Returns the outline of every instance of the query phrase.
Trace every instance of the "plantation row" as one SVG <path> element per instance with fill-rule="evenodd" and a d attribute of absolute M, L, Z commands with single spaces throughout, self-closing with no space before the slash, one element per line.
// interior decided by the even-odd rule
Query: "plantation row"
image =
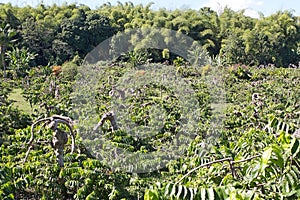
<path fill-rule="evenodd" d="M 299 141 L 300 121 L 300 43 L 300 18 L 289 11 L 282 11 L 256 19 L 245 16 L 243 11 L 236 12 L 227 8 L 218 13 L 208 8 L 197 10 L 152 10 L 150 6 L 134 5 L 130 2 L 113 6 L 107 3 L 94 10 L 83 5 L 65 4 L 61 6 L 15 7 L 10 4 L 0 4 L 0 23 L 1 76 L 0 89 L 0 199 L 126 199 L 131 200 L 196 199 L 300 199 L 300 145 Z M 99 44 L 110 37 L 108 46 L 91 51 Z"/>
<path fill-rule="evenodd" d="M 58 165 L 54 151 L 50 144 L 53 131 L 37 123 L 34 143 L 25 163 L 24 161 L 31 135 L 30 126 L 37 117 L 59 114 L 76 119 L 84 118 L 85 110 L 80 110 L 80 116 L 74 104 L 73 82 L 68 71 L 63 68 L 62 73 L 55 75 L 49 67 L 33 68 L 29 74 L 28 84 L 24 84 L 23 95 L 35 109 L 30 116 L 16 109 L 7 98 L 13 87 L 13 82 L 1 82 L 1 129 L 0 195 L 1 199 L 139 199 L 290 199 L 298 199 L 300 194 L 299 181 L 300 173 L 299 140 L 292 134 L 299 129 L 300 107 L 299 102 L 300 88 L 299 69 L 266 67 L 258 68 L 236 65 L 227 67 L 217 66 L 193 68 L 186 65 L 170 66 L 155 64 L 146 64 L 138 67 L 137 71 L 141 72 L 141 67 L 150 68 L 177 68 L 177 73 L 193 90 L 198 103 L 197 113 L 199 118 L 192 134 L 193 140 L 185 146 L 182 156 L 170 160 L 165 166 L 143 173 L 127 172 L 123 170 L 128 161 L 120 159 L 112 165 L 107 165 L 107 160 L 96 158 L 93 149 L 82 138 L 92 130 L 78 127 L 76 135 L 76 150 L 72 155 L 70 138 L 65 148 L 64 167 Z M 121 127 L 113 132 L 108 121 L 100 127 L 102 137 L 112 144 L 129 152 L 144 155 L 155 152 L 159 155 L 164 153 L 160 146 L 166 144 L 172 145 L 179 127 L 178 121 L 185 118 L 178 102 L 179 96 L 175 93 L 173 98 L 171 88 L 154 85 L 141 85 L 139 91 L 125 100 L 132 110 L 129 118 L 136 124 L 150 123 L 150 105 L 161 105 L 167 114 L 161 130 L 146 137 L 137 137 Z M 133 70 L 131 65 L 114 65 L 102 63 L 97 65 L 102 69 L 101 75 L 113 79 L 100 79 L 96 101 L 96 105 L 98 120 L 109 110 L 113 99 L 111 95 L 112 86 L 128 72 Z M 222 109 L 217 109 L 212 104 L 220 87 L 225 93 Z M 206 82 L 217 72 L 222 74 L 223 83 L 216 88 Z M 150 169 L 153 163 L 141 162 L 141 168 Z M 214 118 L 222 119 L 220 127 L 213 126 Z M 67 127 L 61 126 L 63 130 L 68 131 Z"/>

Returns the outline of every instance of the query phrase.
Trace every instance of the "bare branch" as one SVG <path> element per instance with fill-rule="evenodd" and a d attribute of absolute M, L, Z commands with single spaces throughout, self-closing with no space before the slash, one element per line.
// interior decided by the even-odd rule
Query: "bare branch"
<path fill-rule="evenodd" d="M 181 182 L 181 181 L 195 171 L 201 168 L 209 166 L 216 163 L 219 163 L 228 161 L 230 166 L 231 171 L 234 178 L 236 176 L 235 167 L 234 169 L 234 164 L 250 161 L 251 160 L 261 156 L 261 154 L 260 154 L 242 160 L 234 161 L 233 162 L 232 158 L 225 158 L 217 160 L 203 164 L 191 170 L 186 174 L 179 180 L 174 184 L 177 184 Z"/>
<path fill-rule="evenodd" d="M 33 123 L 31 127 L 31 137 L 28 143 L 30 146 L 34 140 L 34 130 L 35 126 L 36 126 L 40 123 L 45 121 L 49 121 L 50 123 L 51 119 L 52 118 L 43 118 L 45 119 L 41 119 Z M 47 124 L 47 123 L 48 122 L 44 123 Z"/>
<path fill-rule="evenodd" d="M 58 162 L 61 167 L 64 165 L 63 160 L 63 150 L 66 143 L 67 143 L 68 137 L 67 138 L 68 133 L 69 133 L 71 137 L 72 143 L 71 153 L 73 153 L 75 149 L 75 135 L 73 129 L 73 124 L 74 124 L 71 118 L 63 116 L 57 115 L 53 115 L 53 116 L 37 120 L 37 121 L 32 124 L 31 129 L 31 137 L 28 143 L 29 146 L 24 160 L 25 163 L 27 159 L 30 152 L 33 147 L 33 142 L 35 138 L 34 135 L 34 130 L 36 126 L 40 123 L 44 122 L 40 129 L 39 128 L 38 134 L 40 134 L 41 130 L 45 128 L 46 125 L 51 129 L 53 130 L 53 137 L 51 143 L 52 143 L 52 147 L 55 149 L 55 153 L 58 159 Z M 58 126 L 59 123 L 65 124 L 68 128 L 70 132 L 67 133 L 59 129 Z"/>
<path fill-rule="evenodd" d="M 112 130 L 114 131 L 118 129 L 117 122 L 116 124 L 115 116 L 114 112 L 110 111 L 112 112 L 108 112 L 103 115 L 98 124 L 94 127 L 93 132 L 94 133 L 95 133 L 101 125 L 102 127 L 106 120 L 110 121 L 110 122 L 112 126 Z"/>
<path fill-rule="evenodd" d="M 235 164 L 249 161 L 256 158 L 261 156 L 261 154 L 259 154 L 248 158 L 236 161 L 232 161 L 233 164 Z"/>
<path fill-rule="evenodd" d="M 186 174 L 179 180 L 175 183 L 175 185 L 182 181 L 184 178 L 188 176 L 195 171 L 201 168 L 209 166 L 213 164 L 222 162 L 229 161 L 232 159 L 230 158 L 222 158 L 224 159 L 217 160 L 203 164 L 191 170 Z"/>

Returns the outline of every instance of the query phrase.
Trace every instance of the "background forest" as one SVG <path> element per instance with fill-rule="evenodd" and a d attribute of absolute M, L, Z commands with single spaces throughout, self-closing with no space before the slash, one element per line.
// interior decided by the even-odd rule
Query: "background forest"
<path fill-rule="evenodd" d="M 88 6 L 80 5 L 46 6 L 42 4 L 36 8 L 28 7 L 13 7 L 9 4 L 1 5 L 1 50 L 16 48 L 28 48 L 31 53 L 37 54 L 34 60 L 34 65 L 61 64 L 70 60 L 77 55 L 82 58 L 102 41 L 125 29 L 148 27 L 165 28 L 181 32 L 200 42 L 208 51 L 211 56 L 221 55 L 230 63 L 242 63 L 247 65 L 274 64 L 281 67 L 287 67 L 291 64 L 296 64 L 299 59 L 299 16 L 295 16 L 289 11 L 279 11 L 267 17 L 261 16 L 257 19 L 244 16 L 243 11 L 237 12 L 226 8 L 219 14 L 209 8 L 202 8 L 198 11 L 189 9 L 172 11 L 163 9 L 153 11 L 150 4 L 146 6 L 138 5 L 134 6 L 131 2 L 114 6 L 105 4 L 96 10 L 91 10 Z"/>
<path fill-rule="evenodd" d="M 107 3 L 96 9 L 91 9 L 84 5 L 69 4 L 46 6 L 42 4 L 36 7 L 18 7 L 7 4 L 0 4 L 0 78 L 0 199 L 143 199 L 147 200 L 182 199 L 300 199 L 300 143 L 298 139 L 300 132 L 300 16 L 295 16 L 289 11 L 279 11 L 271 15 L 252 18 L 245 15 L 243 11 L 236 12 L 228 8 L 218 13 L 206 7 L 196 10 L 189 9 L 181 10 L 151 9 L 151 4 L 144 6 L 129 2 L 113 6 Z M 95 99 L 98 121 L 109 111 L 115 84 L 127 73 L 133 70 L 144 73 L 140 66 L 163 68 L 171 67 L 182 80 L 191 87 L 196 98 L 199 112 L 198 125 L 194 127 L 193 140 L 186 148 L 182 157 L 172 160 L 163 167 L 150 172 L 140 173 L 125 172 L 114 168 L 91 154 L 77 133 L 76 138 L 76 150 L 71 154 L 71 142 L 66 143 L 63 167 L 58 164 L 53 148 L 51 127 L 33 122 L 56 115 L 62 115 L 76 120 L 82 113 L 77 112 L 72 101 L 75 81 L 85 56 L 101 42 L 123 31 L 136 28 L 165 28 L 187 35 L 199 43 L 203 48 L 200 58 L 206 57 L 202 67 L 195 68 L 185 59 L 166 50 L 148 49 L 130 52 L 114 61 L 97 63 L 100 68 L 102 77 L 96 85 L 98 92 Z M 131 98 L 126 100 L 132 109 L 131 120 L 137 124 L 147 123 L 150 115 L 150 105 L 160 105 L 168 114 L 160 131 L 144 138 L 135 137 L 123 130 L 112 130 L 108 121 L 102 124 L 101 130 L 106 138 L 115 145 L 128 151 L 142 153 L 155 152 L 159 153 L 159 146 L 173 141 L 177 133 L 178 122 L 183 117 L 178 102 L 179 96 L 170 89 L 158 84 L 143 85 Z M 213 101 L 218 91 L 209 84 L 206 80 L 215 80 L 214 74 L 219 74 L 223 84 L 218 86 L 225 92 L 222 112 L 216 115 L 222 119 L 222 128 L 217 130 L 212 125 L 216 108 Z M 37 129 L 36 142 L 31 144 L 31 124 Z M 59 127 L 67 132 L 68 126 L 63 125 Z M 82 134 L 88 134 L 90 130 L 80 130 Z M 213 139 L 217 131 L 218 141 Z M 148 168 L 147 163 L 142 167 Z"/>

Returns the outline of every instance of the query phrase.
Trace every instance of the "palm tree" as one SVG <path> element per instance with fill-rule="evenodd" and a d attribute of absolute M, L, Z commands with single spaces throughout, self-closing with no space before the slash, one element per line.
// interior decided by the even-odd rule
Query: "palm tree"
<path fill-rule="evenodd" d="M 5 52 L 7 48 L 10 44 L 10 43 L 14 41 L 12 38 L 16 35 L 16 31 L 15 30 L 11 28 L 9 24 L 2 23 L 0 26 L 0 48 L 1 62 L 4 72 L 4 78 L 6 78 L 6 69 L 5 56 Z"/>

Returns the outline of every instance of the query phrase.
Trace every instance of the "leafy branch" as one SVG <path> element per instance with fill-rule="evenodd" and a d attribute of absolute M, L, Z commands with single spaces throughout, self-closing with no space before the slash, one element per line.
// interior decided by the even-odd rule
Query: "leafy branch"
<path fill-rule="evenodd" d="M 192 173 L 197 170 L 201 168 L 203 168 L 211 165 L 217 163 L 229 162 L 230 167 L 231 171 L 231 172 L 234 178 L 236 176 L 235 167 L 234 169 L 234 164 L 250 161 L 251 160 L 261 156 L 260 154 L 245 159 L 236 161 L 232 160 L 233 159 L 229 157 L 213 161 L 206 163 L 196 167 L 191 170 L 175 183 L 175 185 L 179 183 Z"/>

